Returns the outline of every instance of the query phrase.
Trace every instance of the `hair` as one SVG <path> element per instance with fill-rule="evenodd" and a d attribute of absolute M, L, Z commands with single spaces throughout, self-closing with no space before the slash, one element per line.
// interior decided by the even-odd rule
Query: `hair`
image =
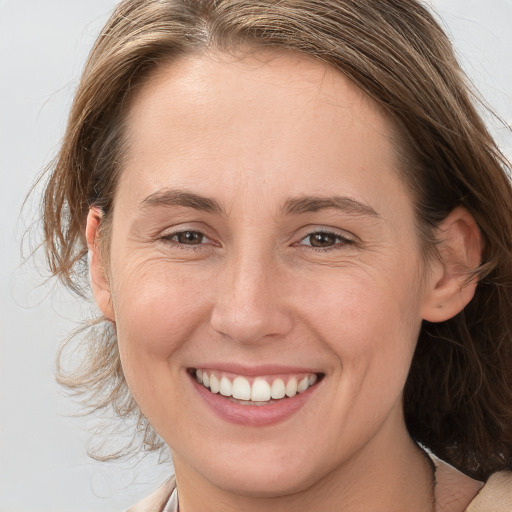
<path fill-rule="evenodd" d="M 43 200 L 45 245 L 50 271 L 78 294 L 87 294 L 87 271 L 85 221 L 91 204 L 103 209 L 102 233 L 106 236 L 117 180 L 123 166 L 124 122 L 130 98 L 157 68 L 182 56 L 212 51 L 239 54 L 248 48 L 298 52 L 311 57 L 340 72 L 382 107 L 401 132 L 401 171 L 415 201 L 418 231 L 427 251 L 436 247 L 435 228 L 457 205 L 466 208 L 476 220 L 485 243 L 483 262 L 475 272 L 479 280 L 474 298 L 462 313 L 443 323 L 423 323 L 404 394 L 405 419 L 411 436 L 438 456 L 474 478 L 486 479 L 491 472 L 512 467 L 512 190 L 508 175 L 511 167 L 488 132 L 473 103 L 476 98 L 457 62 L 450 41 L 430 11 L 416 0 L 124 0 L 118 5 L 92 49 L 77 90 L 60 152 L 52 166 Z M 162 444 L 135 404 L 124 379 L 114 330 L 109 322 L 100 320 L 79 340 L 81 364 L 69 372 L 59 366 L 59 380 L 70 389 L 84 396 L 92 411 L 112 407 L 122 418 L 135 418 L 147 449 L 156 449 Z"/>

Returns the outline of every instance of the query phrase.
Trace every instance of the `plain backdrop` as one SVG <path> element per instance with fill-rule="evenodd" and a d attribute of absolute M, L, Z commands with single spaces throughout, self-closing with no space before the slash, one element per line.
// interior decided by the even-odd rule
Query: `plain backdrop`
<path fill-rule="evenodd" d="M 20 216 L 23 200 L 35 178 L 55 153 L 63 133 L 70 102 L 89 49 L 116 2 L 111 0 L 0 0 L 0 512 L 120 512 L 156 486 L 170 470 L 169 465 L 158 465 L 154 456 L 118 463 L 101 463 L 90 460 L 86 454 L 91 420 L 76 416 L 80 406 L 66 395 L 54 381 L 55 351 L 66 335 L 90 309 L 53 284 L 43 284 L 42 259 L 37 257 L 22 266 L 21 248 L 23 234 L 37 218 L 37 201 L 32 198 Z M 512 0 L 434 0 L 433 4 L 451 34 L 464 67 L 483 96 L 507 123 L 512 124 Z M 512 158 L 512 138 L 510 131 L 491 121 L 490 126 L 506 154 Z M 37 242 L 37 231 L 25 240 Z"/>

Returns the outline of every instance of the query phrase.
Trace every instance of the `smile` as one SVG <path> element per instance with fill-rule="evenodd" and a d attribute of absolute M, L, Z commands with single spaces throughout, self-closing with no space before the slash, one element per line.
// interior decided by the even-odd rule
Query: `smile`
<path fill-rule="evenodd" d="M 279 400 L 285 398 L 291 398 L 300 393 L 304 392 L 318 381 L 318 375 L 314 373 L 262 376 L 249 377 L 206 369 L 196 369 L 194 373 L 197 381 L 212 393 L 222 395 L 236 400 L 243 405 L 262 405 L 274 403 L 274 400 Z"/>
<path fill-rule="evenodd" d="M 312 410 L 305 406 L 318 396 L 317 390 L 324 385 L 325 374 L 298 369 L 273 368 L 269 367 L 251 368 L 244 372 L 242 368 L 236 369 L 236 364 L 228 368 L 188 368 L 187 371 L 192 387 L 200 398 L 202 403 L 219 418 L 223 421 L 240 426 L 249 427 L 261 427 L 275 425 L 285 421 L 302 410 Z"/>

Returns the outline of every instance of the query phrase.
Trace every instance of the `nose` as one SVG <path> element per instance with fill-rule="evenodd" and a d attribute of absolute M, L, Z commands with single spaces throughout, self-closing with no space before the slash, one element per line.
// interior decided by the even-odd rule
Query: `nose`
<path fill-rule="evenodd" d="M 231 262 L 226 265 L 219 276 L 214 306 L 211 317 L 211 327 L 218 334 L 240 343 L 258 343 L 273 340 L 288 333 L 292 328 L 292 317 L 287 305 L 287 294 L 286 277 L 275 261 L 252 252 L 233 258 Z"/>

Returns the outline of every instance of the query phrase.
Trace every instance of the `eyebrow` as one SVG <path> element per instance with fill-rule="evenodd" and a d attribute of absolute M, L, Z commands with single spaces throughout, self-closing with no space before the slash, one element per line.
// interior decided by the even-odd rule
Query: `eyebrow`
<path fill-rule="evenodd" d="M 298 198 L 294 198 L 287 200 L 282 209 L 284 214 L 299 214 L 315 212 L 325 209 L 333 209 L 340 210 L 349 214 L 356 215 L 370 216 L 377 218 L 381 216 L 372 208 L 368 205 L 351 198 L 343 196 L 331 196 L 327 197 L 319 196 L 303 196 Z"/>
<path fill-rule="evenodd" d="M 301 214 L 315 212 L 326 209 L 336 209 L 352 215 L 359 215 L 375 217 L 380 217 L 378 213 L 368 205 L 351 198 L 344 196 L 301 196 L 296 198 L 291 198 L 286 201 L 281 209 L 281 213 L 285 215 L 294 214 Z M 155 206 L 176 207 L 186 207 L 209 213 L 226 215 L 226 211 L 216 200 L 197 194 L 188 191 L 171 189 L 165 189 L 156 192 L 150 195 L 143 200 L 141 204 L 143 208 Z"/>
<path fill-rule="evenodd" d="M 191 208 L 210 213 L 225 214 L 224 210 L 218 202 L 212 199 L 193 193 L 186 191 L 170 189 L 165 189 L 156 192 L 150 195 L 143 200 L 141 204 L 143 208 L 154 206 L 160 206 L 173 207 L 178 206 Z"/>

